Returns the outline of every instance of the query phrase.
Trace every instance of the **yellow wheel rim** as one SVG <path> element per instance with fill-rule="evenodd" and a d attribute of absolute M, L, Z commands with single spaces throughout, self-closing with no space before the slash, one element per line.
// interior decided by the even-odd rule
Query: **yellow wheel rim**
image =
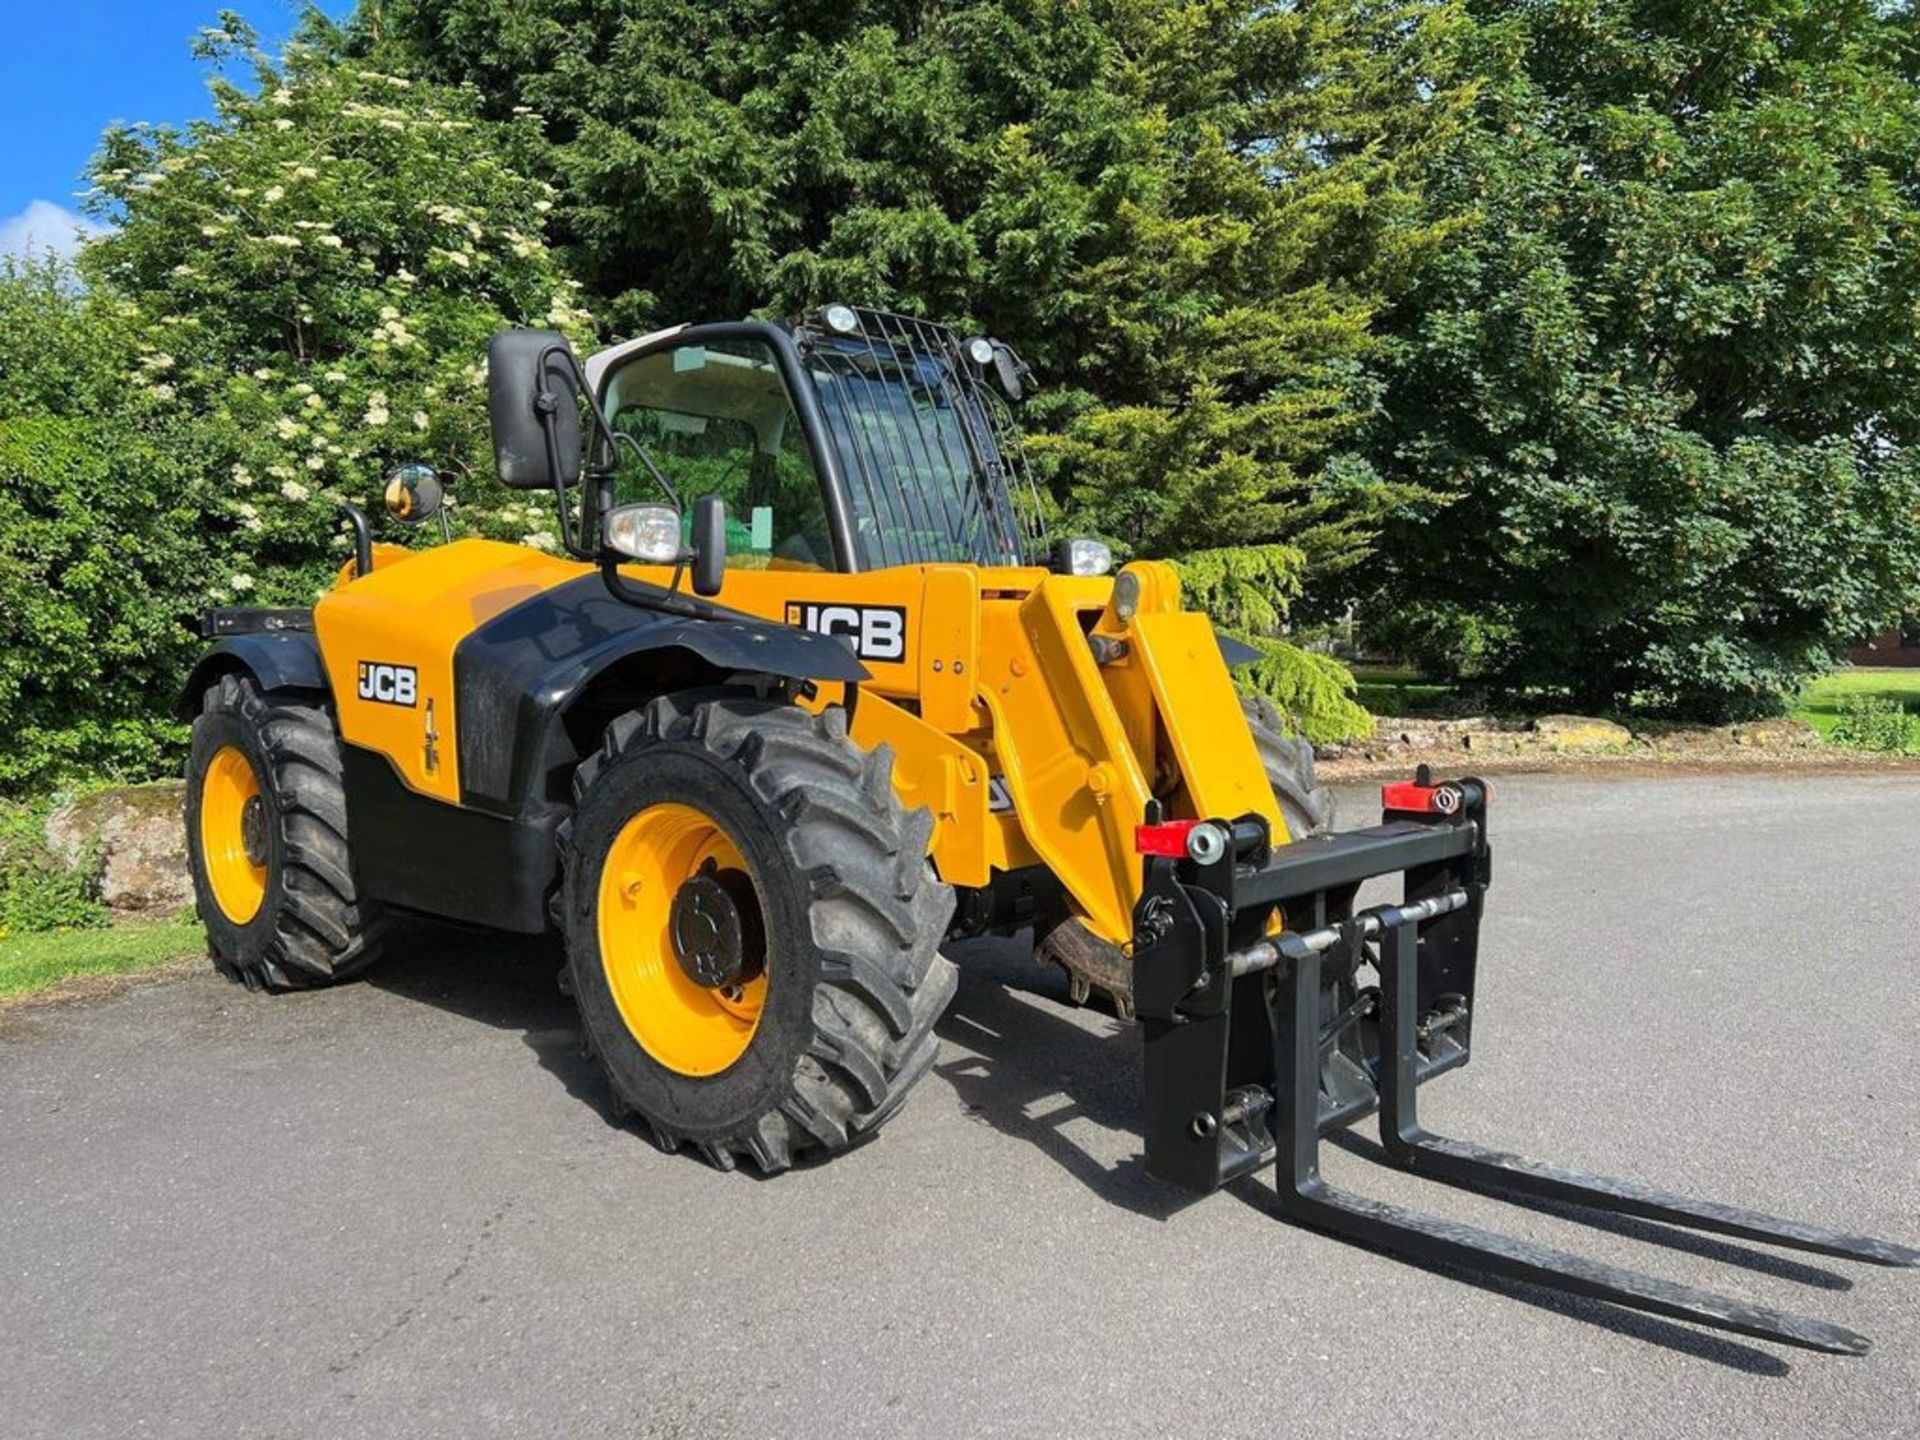
<path fill-rule="evenodd" d="M 254 918 L 264 901 L 268 877 L 265 803 L 257 773 L 247 755 L 236 745 L 227 745 L 215 754 L 203 779 L 200 800 L 199 839 L 204 866 L 217 906 L 231 923 L 244 926 Z"/>
<path fill-rule="evenodd" d="M 762 955 L 758 971 L 734 984 L 706 985 L 693 978 L 677 953 L 673 933 L 674 902 L 688 882 L 701 874 L 731 873 L 752 878 L 738 847 L 709 817 L 686 805 L 667 802 L 646 808 L 631 818 L 615 838 L 602 869 L 598 897 L 598 936 L 602 963 L 612 997 L 628 1030 L 652 1058 L 678 1074 L 707 1077 L 728 1069 L 745 1053 L 756 1031 L 764 1005 L 767 983 Z"/>

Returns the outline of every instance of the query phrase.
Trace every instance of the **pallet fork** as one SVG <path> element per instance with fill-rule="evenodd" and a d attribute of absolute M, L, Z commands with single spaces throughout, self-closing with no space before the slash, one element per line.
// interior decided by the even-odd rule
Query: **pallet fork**
<path fill-rule="evenodd" d="M 1920 1250 L 1565 1168 L 1433 1134 L 1417 1118 L 1417 1087 L 1465 1063 L 1470 1053 L 1479 921 L 1491 875 L 1486 784 L 1472 779 L 1436 785 L 1424 766 L 1414 784 L 1386 786 L 1382 825 L 1272 848 L 1262 820 L 1164 822 L 1151 813 L 1139 832 L 1145 884 L 1135 916 L 1135 998 L 1146 1033 L 1147 1164 L 1154 1174 L 1204 1193 L 1273 1163 L 1282 1213 L 1304 1225 L 1420 1263 L 1443 1264 L 1830 1354 L 1865 1354 L 1869 1340 L 1846 1328 L 1748 1303 L 1350 1193 L 1329 1184 L 1319 1172 L 1319 1138 L 1376 1112 L 1386 1159 L 1403 1170 L 1500 1197 L 1534 1197 L 1821 1254 L 1891 1266 L 1920 1266 Z M 1361 883 L 1399 872 L 1405 879 L 1402 902 L 1354 910 Z M 1375 988 L 1359 984 L 1368 967 L 1379 977 Z M 1269 934 L 1276 905 L 1286 928 Z"/>

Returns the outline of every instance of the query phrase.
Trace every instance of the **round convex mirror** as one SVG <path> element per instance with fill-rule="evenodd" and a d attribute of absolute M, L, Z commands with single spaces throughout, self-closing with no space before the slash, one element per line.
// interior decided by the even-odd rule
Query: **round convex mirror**
<path fill-rule="evenodd" d="M 435 468 L 419 461 L 398 465 L 387 474 L 384 497 L 387 510 L 394 519 L 409 525 L 422 525 L 440 512 L 444 499 L 444 486 Z"/>

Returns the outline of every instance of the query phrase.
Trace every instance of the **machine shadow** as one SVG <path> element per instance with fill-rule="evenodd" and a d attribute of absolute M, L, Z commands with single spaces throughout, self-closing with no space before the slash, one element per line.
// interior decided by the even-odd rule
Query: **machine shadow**
<path fill-rule="evenodd" d="M 950 951 L 962 967 L 958 992 L 938 1030 L 949 1051 L 934 1068 L 955 1090 L 970 1118 L 1039 1149 L 1110 1205 L 1165 1220 L 1200 1199 L 1148 1174 L 1138 1152 L 1115 1167 L 1075 1143 L 1064 1130 L 1075 1120 L 1136 1135 L 1142 1106 L 1140 1039 L 1136 1028 L 1093 1010 L 1072 1013 L 1097 1016 L 1089 1026 L 1035 1001 L 1067 1002 L 1064 976 L 1033 963 L 1025 951 L 976 942 Z M 1534 1307 L 1745 1373 L 1769 1376 L 1789 1375 L 1793 1366 L 1778 1354 L 1734 1338 L 1636 1311 L 1447 1265 L 1427 1264 L 1421 1268 Z M 1824 1289 L 1848 1289 L 1852 1282 L 1831 1272 L 1724 1240 L 1622 1217 L 1539 1201 L 1536 1207 L 1621 1234 Z M 1229 1188 L 1236 1198 L 1284 1221 L 1271 1185 L 1252 1177 Z M 1360 1157 L 1385 1163 L 1378 1143 L 1346 1131 L 1331 1140 Z M 1328 1245 L 1349 1243 L 1325 1236 Z"/>
<path fill-rule="evenodd" d="M 951 951 L 961 967 L 959 990 L 937 1030 L 949 1048 L 934 1070 L 954 1090 L 969 1118 L 1040 1150 L 1101 1199 L 1132 1213 L 1163 1220 L 1202 1200 L 1148 1174 L 1137 1151 L 1115 1166 L 1086 1151 L 1063 1131 L 1073 1120 L 1136 1135 L 1142 1101 L 1138 1030 L 1098 1010 L 1072 1011 L 1093 1018 L 1090 1026 L 1053 1012 L 1068 999 L 1063 976 L 1001 946 L 969 943 Z M 641 1133 L 617 1113 L 600 1070 L 585 1053 L 575 1005 L 555 981 L 564 953 L 555 937 L 519 937 L 410 918 L 395 926 L 390 957 L 363 982 L 387 993 L 521 1036 L 541 1066 L 611 1127 Z M 1791 1365 L 1771 1352 L 1658 1317 L 1445 1265 L 1402 1261 L 1508 1298 L 1747 1373 L 1776 1376 L 1790 1373 Z M 1537 1208 L 1766 1273 L 1834 1290 L 1851 1284 L 1840 1276 L 1712 1238 L 1540 1201 Z M 1271 1186 L 1250 1177 L 1227 1190 L 1242 1202 L 1282 1219 Z M 1331 1141 L 1364 1158 L 1379 1159 L 1377 1144 L 1344 1133 Z"/>
<path fill-rule="evenodd" d="M 1138 1151 L 1115 1166 L 1088 1152 L 1064 1132 L 1076 1120 L 1137 1138 L 1143 1101 L 1138 1028 L 1096 1008 L 1074 1009 L 1071 1019 L 1053 1009 L 1068 1002 L 1064 973 L 1034 962 L 1028 946 L 981 940 L 952 946 L 947 953 L 961 966 L 958 991 L 936 1029 L 946 1048 L 933 1070 L 954 1089 L 969 1119 L 1036 1147 L 1106 1203 L 1150 1218 L 1167 1219 L 1200 1198 L 1149 1175 Z"/>
<path fill-rule="evenodd" d="M 1747 1246 L 1736 1240 L 1571 1203 L 1516 1194 L 1495 1197 L 1505 1203 L 1645 1243 L 1657 1245 L 1814 1288 L 1831 1291 L 1851 1291 L 1855 1282 L 1846 1276 L 1800 1260 Z M 1349 1130 L 1327 1137 L 1326 1142 L 1358 1157 L 1383 1165 L 1389 1164 L 1379 1142 Z M 1441 1191 L 1457 1187 L 1441 1186 Z"/>
<path fill-rule="evenodd" d="M 1131 1135 L 1137 1133 L 1141 1096 L 1139 1040 L 1135 1027 L 1094 1010 L 1075 1012 L 1094 1018 L 1091 1030 L 1034 1002 L 1031 996 L 1066 1003 L 1066 984 L 1059 971 L 1035 964 L 1023 949 L 1018 960 L 995 956 L 991 944 L 954 946 L 961 973 L 957 994 L 937 1028 L 947 1047 L 934 1072 L 952 1086 L 969 1118 L 1036 1146 L 1107 1202 L 1136 1213 L 1164 1219 L 1198 1199 L 1149 1175 L 1138 1153 L 1114 1168 L 1077 1146 L 1059 1127 L 1076 1118 Z M 396 922 L 387 959 L 368 973 L 365 985 L 519 1036 L 547 1072 L 612 1126 L 645 1138 L 644 1128 L 618 1112 L 601 1070 L 586 1053 L 575 1004 L 556 983 L 565 952 L 557 937 L 514 936 L 415 916 Z"/>
<path fill-rule="evenodd" d="M 514 935 L 490 930 L 472 930 L 450 923 L 410 917 L 395 924 L 385 960 L 368 972 L 365 983 L 373 988 L 502 1030 L 518 1033 L 541 1067 L 558 1079 L 569 1095 L 593 1108 L 611 1127 L 630 1128 L 618 1114 L 601 1071 L 586 1053 L 574 1000 L 561 992 L 556 979 L 565 954 L 558 937 Z"/>

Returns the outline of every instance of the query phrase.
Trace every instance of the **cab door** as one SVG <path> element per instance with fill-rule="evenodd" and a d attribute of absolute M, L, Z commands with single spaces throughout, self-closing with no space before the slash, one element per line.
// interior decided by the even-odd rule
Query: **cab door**
<path fill-rule="evenodd" d="M 844 528 L 789 384 L 794 359 L 783 335 L 767 326 L 702 326 L 676 333 L 612 365 L 602 381 L 599 401 L 612 429 L 642 446 L 685 510 L 697 497 L 717 495 L 727 507 L 729 569 L 824 572 L 844 570 L 839 532 Z M 658 484 L 631 448 L 621 445 L 617 459 L 617 499 L 623 502 L 660 498 Z"/>

